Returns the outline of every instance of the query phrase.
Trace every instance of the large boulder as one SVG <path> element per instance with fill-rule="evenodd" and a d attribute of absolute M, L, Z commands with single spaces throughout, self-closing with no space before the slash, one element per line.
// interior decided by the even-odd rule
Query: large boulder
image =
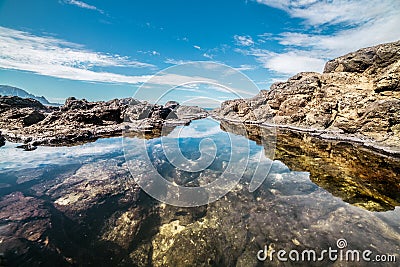
<path fill-rule="evenodd" d="M 27 114 L 23 119 L 23 122 L 24 126 L 30 126 L 37 123 L 41 121 L 45 118 L 45 116 L 42 112 L 35 110 L 33 110 Z"/>
<path fill-rule="evenodd" d="M 394 64 L 400 60 L 400 41 L 364 48 L 359 50 L 334 59 L 327 62 L 324 69 L 324 73 L 341 72 L 354 72 L 361 73 L 368 70 L 382 70 L 390 65 Z"/>
<path fill-rule="evenodd" d="M 176 108 L 180 105 L 178 102 L 174 101 L 168 101 L 164 106 L 164 108 L 167 108 L 172 110 Z"/>
<path fill-rule="evenodd" d="M 65 103 L 61 108 L 62 111 L 75 110 L 86 110 L 91 108 L 94 106 L 93 103 L 88 102 L 85 98 L 81 100 L 74 97 L 70 97 L 66 99 Z"/>

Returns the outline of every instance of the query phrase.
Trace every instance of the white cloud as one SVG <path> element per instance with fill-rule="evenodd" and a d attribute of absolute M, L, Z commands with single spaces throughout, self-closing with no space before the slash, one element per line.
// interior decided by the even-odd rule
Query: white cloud
<path fill-rule="evenodd" d="M 302 28 L 292 32 L 285 32 L 274 36 L 269 33 L 260 35 L 262 42 L 275 40 L 285 47 L 283 53 L 274 53 L 270 51 L 261 49 L 251 49 L 247 51 L 237 50 L 240 52 L 255 56 L 257 61 L 261 62 L 265 68 L 284 74 L 294 74 L 300 71 L 322 71 L 325 61 L 362 48 L 382 43 L 395 41 L 400 39 L 400 1 L 396 0 L 381 1 L 375 0 L 336 0 L 326 1 L 304 0 L 256 0 L 260 3 L 286 11 L 292 17 L 303 19 L 305 23 L 313 27 L 306 30 Z"/>
<path fill-rule="evenodd" d="M 167 58 L 164 62 L 168 64 L 177 65 L 179 65 L 193 62 L 194 61 L 188 60 L 180 60 L 169 58 Z"/>
<path fill-rule="evenodd" d="M 265 54 L 261 54 L 261 53 L 257 55 L 257 60 L 262 63 L 264 67 L 279 73 L 288 74 L 294 74 L 300 72 L 305 72 L 309 71 L 318 72 L 322 72 L 323 68 L 325 64 L 325 60 L 308 56 L 300 51 L 292 51 L 285 53 L 279 54 L 267 52 Z"/>
<path fill-rule="evenodd" d="M 280 43 L 284 45 L 311 49 L 318 52 L 327 58 L 331 58 L 362 48 L 382 43 L 395 41 L 400 39 L 400 18 L 400 13 L 399 16 L 383 16 L 361 26 L 345 30 L 339 31 L 331 35 L 311 34 L 292 33 L 290 32 L 283 33 L 278 39 Z"/>
<path fill-rule="evenodd" d="M 213 126 L 204 130 L 200 130 L 195 128 L 196 127 L 189 127 L 175 128 L 167 137 L 163 137 L 163 141 L 167 146 L 170 142 L 174 142 L 173 141 L 168 139 L 185 138 L 202 138 L 209 137 L 213 135 L 221 133 L 221 130 L 218 124 L 217 126 Z M 200 103 L 204 104 L 208 104 L 211 102 L 207 99 L 203 99 L 206 101 Z M 198 105 L 197 101 L 196 104 Z"/>
<path fill-rule="evenodd" d="M 254 45 L 254 42 L 251 36 L 243 35 L 245 36 L 236 35 L 235 34 L 234 39 L 237 45 L 242 46 L 250 46 Z"/>
<path fill-rule="evenodd" d="M 167 85 L 174 86 L 197 81 L 204 81 L 216 84 L 216 80 L 208 79 L 203 77 L 180 75 L 169 73 L 161 74 L 156 76 L 150 75 L 129 76 L 110 72 L 97 72 L 92 69 L 99 66 L 100 68 L 113 67 L 154 68 L 156 66 L 149 64 L 130 60 L 129 58 L 118 55 L 112 55 L 86 50 L 83 46 L 51 37 L 40 37 L 21 31 L 0 27 L 0 68 L 9 69 L 13 69 L 33 72 L 42 75 L 73 80 L 116 83 L 141 84 L 147 82 L 160 85 Z M 176 61 L 169 58 L 166 62 L 172 64 L 178 64 L 187 63 L 187 61 Z"/>
<path fill-rule="evenodd" d="M 201 50 L 201 47 L 197 45 L 192 46 L 196 49 Z"/>
<path fill-rule="evenodd" d="M 34 152 L 25 152 L 20 149 L 16 148 L 17 144 L 8 142 L 6 144 L 2 149 L 2 153 L 0 156 L 0 170 L 15 170 L 40 167 L 45 162 L 49 164 L 55 164 L 60 165 L 86 161 L 88 156 L 93 157 L 100 155 L 122 151 L 122 142 L 121 137 L 112 137 L 114 138 L 100 139 L 93 143 L 88 143 L 79 146 L 65 147 L 53 147 L 39 146 Z"/>
<path fill-rule="evenodd" d="M 177 41 L 182 41 L 187 42 L 190 40 L 186 37 L 179 37 L 178 36 Z"/>
<path fill-rule="evenodd" d="M 153 50 L 148 51 L 138 50 L 140 51 L 136 51 L 139 53 L 153 56 L 159 56 L 160 54 L 160 52 Z"/>
<path fill-rule="evenodd" d="M 233 68 L 238 71 L 243 71 L 252 70 L 256 69 L 256 66 L 245 64 L 240 65 L 239 67 Z"/>
<path fill-rule="evenodd" d="M 204 53 L 203 56 L 209 59 L 213 59 L 213 55 L 212 54 Z"/>
<path fill-rule="evenodd" d="M 399 8 L 400 8 L 398 0 L 388 0 L 384 1 L 378 0 L 332 0 L 328 1 L 308 0 L 257 0 L 257 2 L 286 11 L 292 17 L 304 19 L 306 23 L 315 26 L 326 24 L 335 24 L 344 23 L 352 25 L 357 24 L 364 23 L 374 18 L 377 18 L 387 13 L 398 13 Z"/>
<path fill-rule="evenodd" d="M 200 84 L 194 83 L 190 84 L 189 82 L 188 84 L 186 84 L 182 86 L 178 86 L 173 89 L 177 91 L 196 92 L 199 92 L 200 88 Z"/>
<path fill-rule="evenodd" d="M 149 83 L 159 85 L 181 86 L 189 84 L 200 83 L 208 83 L 212 84 L 214 83 L 218 83 L 216 80 L 200 76 L 187 76 L 178 74 L 170 73 L 164 73 L 166 74 L 161 74 L 153 76 L 148 81 Z"/>
<path fill-rule="evenodd" d="M 90 5 L 84 2 L 75 0 L 65 0 L 64 3 L 77 6 L 81 8 L 92 10 L 98 11 L 99 13 L 103 14 L 104 12 L 104 11 L 96 7 L 97 6 Z"/>
<path fill-rule="evenodd" d="M 195 96 L 197 97 L 193 97 L 185 101 L 180 102 L 181 105 L 196 106 L 212 108 L 215 108 L 220 107 L 221 103 L 226 99 L 222 100 L 221 100 L 217 97 L 205 97 Z"/>
<path fill-rule="evenodd" d="M 86 49 L 81 45 L 68 42 L 52 37 L 42 37 L 33 35 L 25 32 L 3 27 L 0 27 L 0 68 L 28 71 L 43 75 L 61 78 L 86 81 L 107 82 L 140 83 L 145 81 L 152 76 L 147 75 L 141 76 L 128 76 L 114 73 L 104 72 L 96 72 L 92 70 L 95 67 L 122 67 L 145 68 L 153 68 L 156 66 L 149 64 L 131 60 L 127 57 L 90 51 Z"/>

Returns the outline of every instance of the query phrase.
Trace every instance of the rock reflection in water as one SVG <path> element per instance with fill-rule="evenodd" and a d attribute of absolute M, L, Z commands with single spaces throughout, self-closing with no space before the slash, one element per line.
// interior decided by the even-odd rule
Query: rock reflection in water
<path fill-rule="evenodd" d="M 322 140 L 314 136 L 304 133 L 295 132 L 286 130 L 279 130 L 277 137 L 276 146 L 275 159 L 281 161 L 292 170 L 305 171 L 310 173 L 310 179 L 315 183 L 336 196 L 353 205 L 372 211 L 382 211 L 391 210 L 400 205 L 400 159 L 384 156 L 368 150 L 357 145 L 344 142 Z M 268 139 L 270 135 L 270 131 L 268 128 L 255 125 L 246 125 L 247 136 L 261 145 L 268 144 Z M 221 122 L 221 129 L 239 134 L 242 132 L 242 125 L 238 126 L 234 124 L 226 122 Z"/>
<path fill-rule="evenodd" d="M 303 142 L 300 137 L 278 135 L 277 156 L 281 161 L 274 161 L 266 181 L 254 193 L 249 192 L 248 187 L 255 162 L 251 162 L 243 180 L 223 198 L 208 205 L 191 208 L 173 207 L 156 201 L 144 193 L 131 179 L 121 147 L 121 139 L 103 139 L 91 144 L 84 150 L 85 146 L 66 148 L 66 155 L 70 154 L 81 160 L 71 165 L 64 165 L 59 159 L 61 151 L 40 147 L 29 154 L 37 160 L 26 165 L 16 165 L 15 169 L 0 170 L 3 180 L 7 187 L 1 188 L 0 211 L 0 265 L 35 266 L 39 265 L 60 266 L 106 265 L 111 266 L 296 266 L 341 266 L 347 263 L 326 261 L 301 263 L 257 260 L 257 252 L 267 244 L 276 250 L 313 249 L 320 251 L 329 247 L 336 249 L 336 239 L 345 238 L 352 250 L 371 250 L 373 255 L 388 253 L 395 255 L 399 259 L 400 228 L 398 223 L 400 216 L 398 208 L 385 217 L 386 212 L 375 213 L 347 204 L 310 180 L 315 180 L 315 173 L 296 163 L 301 161 L 303 152 L 307 155 L 320 155 L 312 143 Z M 167 178 L 185 184 L 195 182 L 207 182 L 216 178 L 221 168 L 216 163 L 210 170 L 202 172 L 194 181 L 187 173 L 169 170 Z M 260 128 L 249 130 L 250 139 L 260 142 L 269 136 L 268 130 Z M 338 154 L 336 146 L 331 144 L 331 153 L 337 157 L 349 155 L 338 163 L 346 165 L 344 160 L 357 154 Z M 43 157 L 48 164 L 45 168 L 39 164 L 42 151 L 49 150 Z M 11 167 L 12 154 L 16 157 L 22 152 L 10 149 L 8 160 Z M 224 129 L 234 132 L 235 126 L 223 124 Z M 364 262 L 352 262 L 352 266 L 369 266 Z M 226 134 L 217 126 L 217 135 Z M 152 139 L 149 144 L 157 145 L 157 139 Z M 160 161 L 157 166 L 161 167 L 166 164 Z M 385 171 L 375 166 L 375 171 Z M 385 266 L 397 266 L 390 262 Z M 161 159 L 162 155 L 157 154 L 155 158 Z M 158 149 L 150 149 L 156 154 Z M 78 154 L 85 152 L 83 158 Z"/>

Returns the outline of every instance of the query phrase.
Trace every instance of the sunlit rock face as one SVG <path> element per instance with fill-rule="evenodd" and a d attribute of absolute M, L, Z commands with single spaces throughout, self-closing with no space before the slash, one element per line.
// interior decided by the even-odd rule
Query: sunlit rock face
<path fill-rule="evenodd" d="M 255 98 L 247 99 L 230 100 L 222 103 L 221 108 L 215 111 L 215 116 L 225 120 L 246 121 L 251 121 L 259 123 L 269 123 L 312 130 L 334 132 L 336 137 L 349 139 L 358 138 L 363 142 L 370 143 L 400 153 L 400 41 L 362 49 L 330 61 L 326 64 L 324 73 L 303 72 L 292 77 L 285 82 L 274 83 L 268 91 L 262 90 Z"/>

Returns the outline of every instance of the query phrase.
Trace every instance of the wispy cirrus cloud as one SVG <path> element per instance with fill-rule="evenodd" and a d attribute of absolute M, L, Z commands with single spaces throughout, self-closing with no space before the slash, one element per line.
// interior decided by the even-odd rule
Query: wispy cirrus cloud
<path fill-rule="evenodd" d="M 184 60 L 169 58 L 168 58 L 163 62 L 165 63 L 175 65 L 179 65 L 194 62 L 191 60 Z"/>
<path fill-rule="evenodd" d="M 235 35 L 234 38 L 236 44 L 240 46 L 251 46 L 255 43 L 254 42 L 251 36 L 245 35 Z"/>
<path fill-rule="evenodd" d="M 253 70 L 257 68 L 257 67 L 253 65 L 243 64 L 238 67 L 233 68 L 238 71 L 244 71 Z"/>
<path fill-rule="evenodd" d="M 105 82 L 142 83 L 148 79 L 151 75 L 135 76 L 128 76 L 116 73 L 108 72 L 97 72 L 92 69 L 96 68 L 128 67 L 133 68 L 155 68 L 155 66 L 150 64 L 132 60 L 124 56 L 95 52 L 85 49 L 84 46 L 52 37 L 45 37 L 33 35 L 29 33 L 8 28 L 0 27 L 0 68 L 28 71 L 43 75 L 74 80 Z"/>
<path fill-rule="evenodd" d="M 377 0 L 335 0 L 327 1 L 305 0 L 257 0 L 258 3 L 267 5 L 285 11 L 292 17 L 302 19 L 307 26 L 274 35 L 268 33 L 260 35 L 260 40 L 259 44 L 263 44 L 267 41 L 276 41 L 284 47 L 284 51 L 280 53 L 273 52 L 262 48 L 252 48 L 246 51 L 238 50 L 240 52 L 252 55 L 266 68 L 281 74 L 294 74 L 300 71 L 322 71 L 325 61 L 361 48 L 387 42 L 395 41 L 400 39 L 400 1 L 394 0 L 381 1 Z"/>
<path fill-rule="evenodd" d="M 184 71 L 180 74 L 168 73 L 163 73 L 156 76 L 150 75 L 141 75 L 135 76 L 125 75 L 114 72 L 96 71 L 98 69 L 109 69 L 114 70 L 117 68 L 141 68 L 153 70 L 157 67 L 151 64 L 135 61 L 123 56 L 90 51 L 81 45 L 69 42 L 52 37 L 46 37 L 34 35 L 26 32 L 3 27 L 0 26 L 0 68 L 32 72 L 37 74 L 59 78 L 82 81 L 113 83 L 142 84 L 147 82 L 151 84 L 173 86 L 189 83 L 193 81 L 204 81 L 210 83 L 217 83 L 217 80 L 188 75 Z M 170 63 L 186 63 L 169 60 Z"/>
<path fill-rule="evenodd" d="M 286 11 L 291 17 L 296 18 L 304 19 L 307 24 L 314 26 L 319 26 L 324 24 L 328 24 L 332 25 L 337 24 L 344 23 L 348 25 L 358 25 L 379 17 L 383 14 L 393 11 L 392 9 L 398 6 L 398 0 L 388 0 L 384 1 L 376 0 L 324 0 L 323 1 L 317 0 L 257 0 L 258 3 L 263 4 Z"/>
<path fill-rule="evenodd" d="M 314 57 L 314 53 L 307 51 L 289 51 L 285 53 L 277 53 L 262 49 L 252 49 L 249 51 L 243 52 L 249 55 L 254 56 L 259 63 L 261 63 L 264 68 L 272 70 L 283 75 L 282 77 L 286 78 L 290 75 L 300 72 L 308 71 L 317 72 L 321 72 L 325 64 L 325 60 L 317 57 Z"/>
<path fill-rule="evenodd" d="M 98 13 L 104 14 L 104 11 L 100 9 L 93 5 L 88 4 L 82 1 L 74 0 L 65 0 L 62 2 L 71 5 L 72 5 L 85 9 L 94 10 L 100 12 Z"/>

